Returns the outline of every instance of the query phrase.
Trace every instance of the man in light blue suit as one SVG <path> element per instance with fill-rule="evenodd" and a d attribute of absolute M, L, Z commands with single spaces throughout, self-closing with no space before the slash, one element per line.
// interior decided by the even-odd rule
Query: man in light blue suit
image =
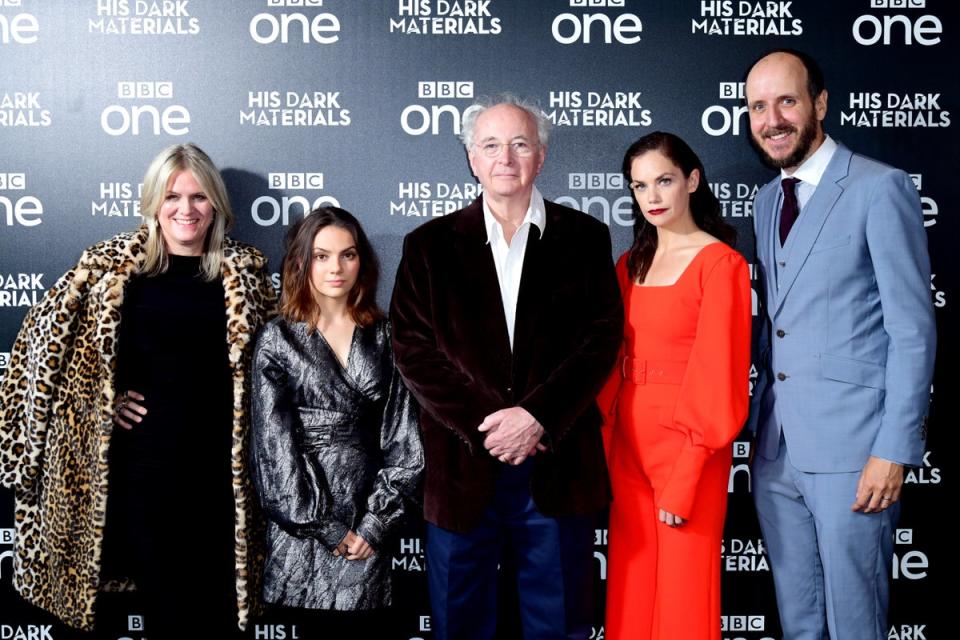
<path fill-rule="evenodd" d="M 886 618 L 894 534 L 905 465 L 920 465 L 925 446 L 926 422 L 935 348 L 935 327 L 930 290 L 930 267 L 918 193 L 906 173 L 854 153 L 824 134 L 822 123 L 827 109 L 827 94 L 819 66 L 808 55 L 781 49 L 758 59 L 746 77 L 746 95 L 754 145 L 766 163 L 781 170 L 781 175 L 757 192 L 753 218 L 766 315 L 757 356 L 759 372 L 749 425 L 756 431 L 753 490 L 774 579 L 785 638 L 849 640 L 886 638 Z"/>

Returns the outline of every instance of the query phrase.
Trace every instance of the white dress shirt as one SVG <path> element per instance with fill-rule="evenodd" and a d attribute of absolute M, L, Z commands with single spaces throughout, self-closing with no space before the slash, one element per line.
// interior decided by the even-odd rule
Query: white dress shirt
<path fill-rule="evenodd" d="M 792 176 L 781 169 L 781 178 L 794 177 L 801 181 L 795 188 L 799 210 L 801 211 L 816 189 L 824 173 L 838 146 L 836 142 L 827 134 L 824 140 L 819 148 L 796 169 Z"/>
<path fill-rule="evenodd" d="M 513 344 L 517 302 L 527 242 L 531 225 L 537 225 L 541 237 L 544 232 L 546 223 L 544 200 L 538 189 L 534 186 L 531 195 L 530 202 L 525 217 L 513 235 L 510 244 L 506 240 L 501 225 L 493 215 L 485 199 L 483 203 L 484 225 L 487 231 L 487 243 L 491 247 L 501 294 L 502 304 L 512 351 Z"/>

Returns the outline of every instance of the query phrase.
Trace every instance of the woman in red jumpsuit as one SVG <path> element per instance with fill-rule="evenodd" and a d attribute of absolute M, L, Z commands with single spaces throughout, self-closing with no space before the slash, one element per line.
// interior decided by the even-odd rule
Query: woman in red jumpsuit
<path fill-rule="evenodd" d="M 614 497 L 610 513 L 606 624 L 606 638 L 720 640 L 720 554 L 731 459 L 730 444 L 742 427 L 747 414 L 750 355 L 751 294 L 748 264 L 733 247 L 737 233 L 722 220 L 718 201 L 709 188 L 701 162 L 687 144 L 673 134 L 658 132 L 642 137 L 627 150 L 622 169 L 633 193 L 636 218 L 634 245 L 620 259 L 617 266 L 625 308 L 625 329 L 620 361 L 599 398 L 606 415 L 605 439 Z"/>

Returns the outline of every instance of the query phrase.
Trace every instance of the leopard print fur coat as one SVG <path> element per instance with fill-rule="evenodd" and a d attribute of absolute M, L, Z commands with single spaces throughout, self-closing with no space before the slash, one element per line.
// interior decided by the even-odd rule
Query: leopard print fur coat
<path fill-rule="evenodd" d="M 100 566 L 108 491 L 108 460 L 115 394 L 114 382 L 120 314 L 126 285 L 137 274 L 145 259 L 146 228 L 122 234 L 86 249 L 76 266 L 62 276 L 29 312 L 11 350 L 8 369 L 0 387 L 0 484 L 15 490 L 14 586 L 24 598 L 75 627 L 92 630 L 96 597 L 103 588 Z M 274 314 L 276 302 L 263 255 L 252 247 L 226 239 L 222 272 L 227 318 L 227 338 L 233 386 L 232 467 L 235 508 L 235 558 L 239 627 L 244 628 L 250 614 L 257 612 L 263 562 L 263 522 L 247 469 L 249 369 L 255 333 Z"/>

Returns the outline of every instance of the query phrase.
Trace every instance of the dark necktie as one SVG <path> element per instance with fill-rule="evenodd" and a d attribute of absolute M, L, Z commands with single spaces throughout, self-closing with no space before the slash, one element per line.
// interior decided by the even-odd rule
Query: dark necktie
<path fill-rule="evenodd" d="M 783 197 L 780 217 L 779 234 L 781 246 L 785 244 L 787 237 L 799 214 L 799 207 L 796 195 L 795 185 L 801 181 L 796 178 L 784 178 L 781 182 Z"/>

